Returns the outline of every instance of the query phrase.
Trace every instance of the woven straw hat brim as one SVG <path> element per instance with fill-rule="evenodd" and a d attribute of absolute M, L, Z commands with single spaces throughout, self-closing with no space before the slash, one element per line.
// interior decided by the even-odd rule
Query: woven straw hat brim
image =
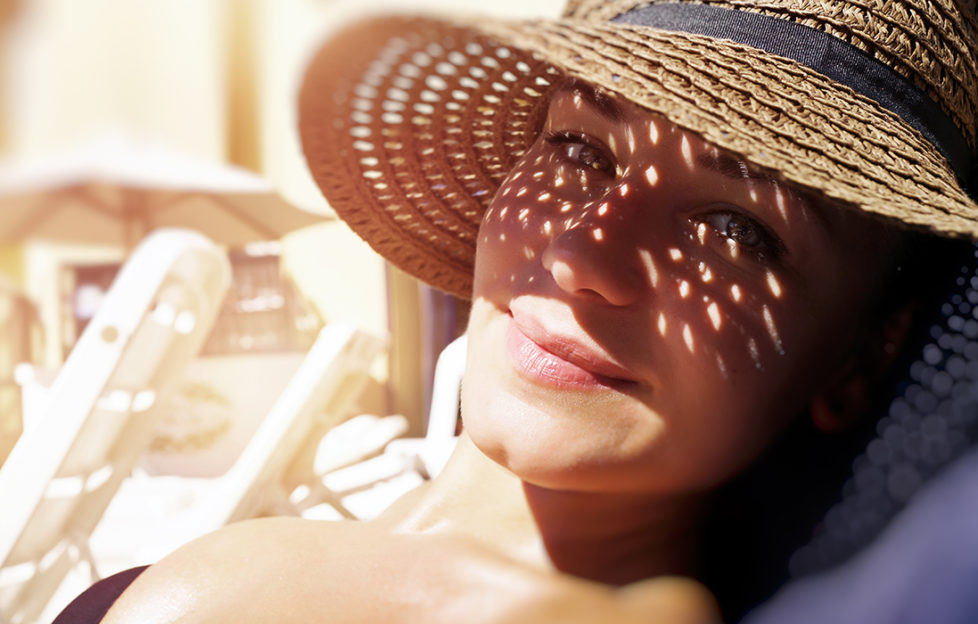
<path fill-rule="evenodd" d="M 725 40 L 631 25 L 570 19 L 522 22 L 447 20 L 391 17 L 371 19 L 343 30 L 324 45 L 310 64 L 300 97 L 300 134 L 310 171 L 333 209 L 375 250 L 401 269 L 436 287 L 462 297 L 470 297 L 477 231 L 483 214 L 504 177 L 539 133 L 551 89 L 568 75 L 584 79 L 652 111 L 788 181 L 874 214 L 947 235 L 978 238 L 978 205 L 968 197 L 939 151 L 901 118 L 867 98 L 791 60 Z"/>

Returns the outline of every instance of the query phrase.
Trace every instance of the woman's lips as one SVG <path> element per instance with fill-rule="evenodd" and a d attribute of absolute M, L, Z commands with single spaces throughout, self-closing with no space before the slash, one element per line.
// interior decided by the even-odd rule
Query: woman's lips
<path fill-rule="evenodd" d="M 506 349 L 518 371 L 534 380 L 561 387 L 571 387 L 581 389 L 604 387 L 616 388 L 636 383 L 627 377 L 627 371 L 608 359 L 568 340 L 542 335 L 534 331 L 534 340 L 527 336 L 514 319 L 509 317 L 506 329 Z"/>

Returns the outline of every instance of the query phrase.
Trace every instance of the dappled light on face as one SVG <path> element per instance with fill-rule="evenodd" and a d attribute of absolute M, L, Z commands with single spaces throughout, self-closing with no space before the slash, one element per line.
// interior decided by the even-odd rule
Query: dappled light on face
<path fill-rule="evenodd" d="M 654 165 L 649 165 L 645 170 L 644 174 L 645 178 L 648 183 L 650 187 L 654 187 L 658 182 L 659 178 L 658 173 Z"/>
<path fill-rule="evenodd" d="M 660 135 L 658 125 L 654 120 L 649 122 L 648 127 L 648 136 L 650 145 L 655 146 L 658 144 Z"/>
<path fill-rule="evenodd" d="M 730 288 L 730 295 L 734 302 L 740 303 L 743 297 L 742 292 L 738 284 L 732 284 Z"/>
<path fill-rule="evenodd" d="M 692 134 L 662 121 L 633 126 L 605 120 L 590 126 L 579 116 L 546 123 L 547 131 L 504 182 L 483 222 L 492 236 L 479 236 L 499 265 L 497 282 L 508 284 L 496 301 L 503 310 L 515 296 L 544 297 L 569 310 L 578 326 L 596 340 L 608 339 L 610 347 L 625 334 L 652 352 L 673 354 L 700 370 L 712 368 L 713 380 L 735 380 L 764 367 L 797 340 L 785 304 L 796 282 L 773 257 L 772 247 L 757 243 L 756 220 L 766 227 L 796 209 L 790 191 L 767 185 L 767 180 Z M 566 112 L 570 98 L 565 96 L 560 106 Z M 576 96 L 577 105 L 589 106 Z"/>
<path fill-rule="evenodd" d="M 649 278 L 650 285 L 655 289 L 658 285 L 658 271 L 651 252 L 647 249 L 641 249 L 638 253 L 645 271 Z"/>
<path fill-rule="evenodd" d="M 779 213 L 784 221 L 788 222 L 789 218 L 788 213 L 786 191 L 782 186 L 776 182 L 774 183 L 775 191 L 774 189 L 775 204 Z"/>
<path fill-rule="evenodd" d="M 681 139 L 681 153 L 684 161 L 689 169 L 694 169 L 696 165 L 693 156 L 692 147 L 690 143 L 688 135 L 684 133 Z"/>
<path fill-rule="evenodd" d="M 713 327 L 717 331 L 721 330 L 722 320 L 722 316 L 721 318 L 719 307 L 716 302 L 711 302 L 707 307 L 707 313 Z"/>
<path fill-rule="evenodd" d="M 766 274 L 766 281 L 769 288 L 772 294 L 776 298 L 780 298 L 783 291 L 780 283 L 772 271 L 768 270 Z"/>
<path fill-rule="evenodd" d="M 705 283 L 710 283 L 713 279 L 713 274 L 711 270 L 707 264 L 703 262 L 699 262 L 699 269 L 701 280 Z"/>
<path fill-rule="evenodd" d="M 784 353 L 782 342 L 772 314 L 769 307 L 765 305 L 762 308 L 762 313 L 766 328 L 777 352 L 780 354 Z"/>
<path fill-rule="evenodd" d="M 754 363 L 757 368 L 762 368 L 759 349 L 757 344 L 754 338 L 748 338 L 747 342 L 747 346 L 750 356 Z"/>
<path fill-rule="evenodd" d="M 717 352 L 715 359 L 717 367 L 721 375 L 724 379 L 728 379 L 729 375 L 725 361 L 723 357 Z"/>
<path fill-rule="evenodd" d="M 695 351 L 695 345 L 693 336 L 691 328 L 688 324 L 684 324 L 682 334 L 683 340 L 689 352 L 692 353 Z"/>

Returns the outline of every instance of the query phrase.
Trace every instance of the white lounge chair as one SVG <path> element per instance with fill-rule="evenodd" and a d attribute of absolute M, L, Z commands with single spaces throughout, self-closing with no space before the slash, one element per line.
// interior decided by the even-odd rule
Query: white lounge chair
<path fill-rule="evenodd" d="M 346 324 L 333 323 L 325 326 L 300 366 L 232 467 L 215 484 L 213 495 L 208 497 L 208 503 L 215 512 L 199 514 L 215 528 L 237 520 L 266 515 L 298 515 L 301 510 L 289 496 L 307 480 L 306 467 L 298 466 L 303 446 L 310 444 L 313 432 L 324 432 L 351 416 L 351 408 L 366 385 L 372 363 L 386 348 L 386 340 Z"/>
<path fill-rule="evenodd" d="M 374 517 L 400 496 L 441 471 L 456 445 L 459 420 L 460 388 L 466 360 L 466 338 L 464 334 L 445 347 L 440 354 L 436 363 L 432 389 L 432 397 L 425 437 L 394 439 L 377 456 L 324 473 L 322 468 L 316 471 L 321 477 L 316 486 L 319 498 L 346 516 L 365 520 Z"/>
<path fill-rule="evenodd" d="M 197 478 L 137 475 L 123 484 L 121 493 L 93 538 L 94 555 L 111 573 L 128 567 L 153 563 L 189 541 L 233 521 L 268 515 L 300 515 L 305 507 L 320 503 L 330 493 L 311 490 L 315 445 L 323 434 L 355 413 L 356 402 L 368 383 L 371 365 L 386 348 L 386 340 L 342 322 L 324 325 L 313 345 L 233 464 L 221 476 Z M 404 419 L 384 419 L 380 426 L 363 428 L 342 450 L 358 461 L 407 429 Z M 111 525 L 136 522 L 143 527 L 121 538 Z"/>
<path fill-rule="evenodd" d="M 88 538 L 118 488 L 148 443 L 159 414 L 159 399 L 197 353 L 211 326 L 231 280 L 226 254 L 200 233 L 181 229 L 162 229 L 149 234 L 130 255 L 94 316 L 53 381 L 45 411 L 17 442 L 0 472 L 0 619 L 11 624 L 34 622 L 71 568 L 87 559 L 93 576 L 98 578 L 89 554 Z"/>

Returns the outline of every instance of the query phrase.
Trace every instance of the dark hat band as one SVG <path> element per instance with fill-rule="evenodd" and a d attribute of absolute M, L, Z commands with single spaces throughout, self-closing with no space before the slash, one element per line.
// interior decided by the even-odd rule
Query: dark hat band
<path fill-rule="evenodd" d="M 901 118 L 925 137 L 945 158 L 966 191 L 974 198 L 978 192 L 977 163 L 961 131 L 935 102 L 905 77 L 858 48 L 834 36 L 803 24 L 756 13 L 700 4 L 672 3 L 648 5 L 634 9 L 616 17 L 612 21 L 731 40 L 793 60 L 875 101 Z"/>

